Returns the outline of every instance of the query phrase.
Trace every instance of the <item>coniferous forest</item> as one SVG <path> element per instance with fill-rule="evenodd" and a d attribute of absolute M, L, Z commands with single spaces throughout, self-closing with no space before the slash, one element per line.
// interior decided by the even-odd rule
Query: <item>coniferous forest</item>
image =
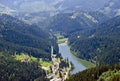
<path fill-rule="evenodd" d="M 0 0 L 0 81 L 120 81 L 120 4 L 120 0 L 97 0 L 99 1 L 91 0 Z"/>
<path fill-rule="evenodd" d="M 70 77 L 70 78 L 65 81 L 120 81 L 120 65 L 116 65 L 112 66 L 108 65 L 104 65 L 102 66 L 101 66 L 94 68 L 89 69 L 81 72 L 73 75 L 71 76 Z"/>
<path fill-rule="evenodd" d="M 37 62 L 23 62 L 15 60 L 16 59 L 12 56 L 4 52 L 5 53 L 1 52 L 0 55 L 0 80 L 3 81 L 31 81 L 29 80 L 34 81 L 34 80 L 37 81 L 48 81 L 50 80 L 46 79 L 46 75 L 44 70 L 42 69 L 41 68 Z"/>
<path fill-rule="evenodd" d="M 69 44 L 71 45 L 71 49 L 74 53 L 77 56 L 84 59 L 95 62 L 98 65 L 111 64 L 109 65 L 119 64 L 120 60 L 119 62 L 120 54 L 120 37 L 119 39 L 120 31 L 120 16 L 118 16 L 116 17 L 111 19 L 99 25 L 99 27 L 91 29 L 92 30 L 87 30 L 83 32 L 82 33 L 78 32 L 72 35 L 71 36 L 69 40 Z M 79 35 L 79 39 L 78 37 Z"/>

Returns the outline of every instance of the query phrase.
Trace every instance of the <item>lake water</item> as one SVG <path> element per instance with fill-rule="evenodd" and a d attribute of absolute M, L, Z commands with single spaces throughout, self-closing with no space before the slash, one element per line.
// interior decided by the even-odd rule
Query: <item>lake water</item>
<path fill-rule="evenodd" d="M 72 53 L 71 55 L 70 48 L 66 43 L 61 43 L 63 44 L 59 44 L 59 51 L 64 59 L 67 59 L 67 57 L 69 61 L 71 61 L 74 66 L 74 68 L 71 72 L 71 74 L 74 74 L 80 71 L 82 71 L 86 69 L 86 67 L 82 65 L 80 61 L 79 61 L 77 57 L 75 57 Z"/>

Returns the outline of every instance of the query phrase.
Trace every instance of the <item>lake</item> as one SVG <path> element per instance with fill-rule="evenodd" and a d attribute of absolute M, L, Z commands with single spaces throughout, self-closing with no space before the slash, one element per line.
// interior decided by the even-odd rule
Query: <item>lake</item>
<path fill-rule="evenodd" d="M 59 54 L 60 52 L 62 56 L 65 60 L 66 59 L 68 58 L 69 62 L 70 60 L 74 66 L 74 68 L 71 72 L 71 74 L 74 74 L 80 72 L 78 71 L 82 71 L 86 69 L 87 68 L 83 65 L 82 64 L 78 59 L 78 58 L 73 55 L 70 51 L 70 47 L 65 43 L 61 43 L 63 44 L 59 44 Z"/>

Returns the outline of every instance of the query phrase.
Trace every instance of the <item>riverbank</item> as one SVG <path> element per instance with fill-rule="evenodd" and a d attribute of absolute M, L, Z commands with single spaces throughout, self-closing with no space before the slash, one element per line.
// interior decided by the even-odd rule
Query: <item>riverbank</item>
<path fill-rule="evenodd" d="M 83 65 L 82 64 L 81 62 L 76 59 L 73 55 L 72 53 L 71 55 L 70 48 L 66 43 L 61 43 L 63 44 L 59 44 L 59 51 L 61 54 L 61 55 L 64 59 L 68 59 L 68 61 L 72 63 L 74 67 L 72 71 L 71 70 L 70 74 L 74 74 L 80 71 L 82 71 L 86 69 L 87 68 Z"/>
<path fill-rule="evenodd" d="M 73 53 L 70 49 L 71 54 L 72 52 L 73 57 L 77 59 L 79 61 L 87 68 L 91 68 L 97 66 L 95 64 L 89 61 L 87 61 L 77 57 L 76 55 L 75 57 L 74 51 Z M 57 41 L 58 45 L 63 44 L 67 44 L 68 38 L 66 38 L 62 35 L 58 33 L 55 35 L 57 37 Z M 73 67 L 74 67 L 74 66 L 73 65 Z"/>
<path fill-rule="evenodd" d="M 71 52 L 77 60 L 81 62 L 86 68 L 92 68 L 97 66 L 93 63 L 89 61 L 79 58 L 78 57 L 74 55 L 74 52 L 70 50 Z"/>
<path fill-rule="evenodd" d="M 81 59 L 77 57 L 75 57 L 79 59 L 78 60 L 87 68 L 92 68 L 97 66 L 93 63 L 82 59 Z"/>
<path fill-rule="evenodd" d="M 85 60 L 81 59 L 77 57 L 73 54 L 72 53 L 70 50 L 70 47 L 66 44 L 68 43 L 61 43 L 63 44 L 59 44 L 59 49 L 61 54 L 64 59 L 68 59 L 71 63 L 72 62 L 74 68 L 73 69 L 71 72 L 71 74 L 74 74 L 80 71 L 82 71 L 89 68 L 95 67 L 95 64 Z"/>

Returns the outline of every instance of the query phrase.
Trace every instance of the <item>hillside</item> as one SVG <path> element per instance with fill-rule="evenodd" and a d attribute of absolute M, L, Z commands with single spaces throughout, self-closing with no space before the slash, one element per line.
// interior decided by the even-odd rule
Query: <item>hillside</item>
<path fill-rule="evenodd" d="M 101 66 L 89 69 L 78 73 L 71 76 L 70 77 L 68 80 L 65 81 L 120 81 L 120 65 L 116 65 L 112 66 L 104 65 L 106 66 Z"/>
<path fill-rule="evenodd" d="M 0 81 L 120 81 L 120 0 L 0 0 Z"/>
<path fill-rule="evenodd" d="M 50 55 L 51 49 L 51 45 L 55 46 L 55 51 L 53 52 L 57 53 L 58 52 L 58 48 L 55 40 L 53 36 L 45 31 L 44 31 L 36 26 L 32 25 L 25 24 L 25 23 L 17 19 L 7 15 L 1 14 L 0 17 L 0 51 L 6 51 L 11 54 L 18 53 L 18 54 L 22 52 L 24 53 L 28 53 L 28 54 L 33 56 L 35 57 L 44 58 L 44 59 L 46 58 L 50 60 L 51 59 Z"/>
<path fill-rule="evenodd" d="M 72 35 L 71 36 L 69 40 L 69 45 L 71 45 L 71 50 L 74 54 L 75 55 L 80 58 L 87 60 L 88 60 L 97 64 L 98 65 L 108 64 L 112 65 L 115 64 L 119 64 L 120 52 L 119 53 L 120 49 L 120 37 L 119 39 L 120 31 L 120 16 L 116 16 L 118 17 L 112 18 L 112 19 L 107 21 L 103 23 L 98 27 L 93 29 L 87 30 L 83 32 L 78 32 Z"/>
<path fill-rule="evenodd" d="M 39 66 L 38 62 L 34 62 L 34 61 L 28 63 L 27 61 L 27 63 L 23 62 L 21 62 L 17 60 L 12 56 L 6 53 L 0 52 L 0 81 L 31 81 L 29 80 L 34 81 L 34 80 L 37 81 L 49 81 L 49 80 L 45 78 L 46 74 L 44 70 L 39 67 L 37 66 Z"/>
<path fill-rule="evenodd" d="M 103 14 L 102 14 L 98 12 L 77 12 L 73 13 L 70 13 L 58 14 L 49 19 L 50 20 L 46 22 L 47 26 L 45 27 L 47 28 L 51 31 L 55 32 L 59 32 L 64 35 L 66 36 L 70 35 L 70 34 L 78 31 L 82 31 L 83 30 L 92 28 L 93 26 L 102 22 L 110 18 L 108 18 L 108 17 Z"/>
<path fill-rule="evenodd" d="M 53 16 L 57 14 L 64 13 L 80 12 L 83 11 L 96 11 L 104 7 L 104 5 L 108 3 L 110 1 L 108 0 L 102 0 L 98 1 L 88 0 L 87 1 L 83 0 L 75 0 L 77 1 L 71 0 L 68 1 L 64 0 L 19 0 L 21 1 L 15 0 L 11 0 L 13 1 L 7 0 L 0 0 L 0 6 L 3 5 L 4 7 L 4 9 L 0 7 L 1 12 L 8 14 L 10 14 L 15 17 L 20 19 L 28 23 L 29 24 L 35 24 L 40 25 L 43 21 L 48 19 L 48 18 Z M 69 5 L 70 4 L 72 5 Z"/>

